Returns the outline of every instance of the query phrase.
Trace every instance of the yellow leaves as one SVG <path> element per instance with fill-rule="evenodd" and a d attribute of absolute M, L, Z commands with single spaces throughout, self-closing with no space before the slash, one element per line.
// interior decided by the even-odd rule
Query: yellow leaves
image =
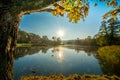
<path fill-rule="evenodd" d="M 114 15 L 113 18 L 115 20 L 117 20 L 117 15 Z"/>
<path fill-rule="evenodd" d="M 111 2 L 111 6 L 115 8 L 116 7 L 118 3 L 117 4 L 117 0 L 112 0 Z"/>
<path fill-rule="evenodd" d="M 79 9 L 82 5 L 83 4 L 78 4 Z"/>
<path fill-rule="evenodd" d="M 63 14 L 65 13 L 65 9 L 63 9 L 60 11 L 62 15 Z"/>
<path fill-rule="evenodd" d="M 74 5 L 77 5 L 79 3 L 76 1 L 75 0 Z"/>
<path fill-rule="evenodd" d="M 64 0 L 60 1 L 60 5 L 64 5 L 66 3 L 63 1 Z"/>
<path fill-rule="evenodd" d="M 74 6 L 71 6 L 69 3 L 65 8 L 68 14 L 67 15 L 67 16 L 71 22 L 73 22 L 77 23 L 80 19 L 84 19 L 88 14 L 88 10 L 89 8 L 88 4 L 84 4 L 84 6 L 80 1 L 81 1 L 83 0 L 79 0 L 79 5 L 78 2 L 78 0 L 77 1 L 77 3 L 75 0 L 74 2 Z"/>
<path fill-rule="evenodd" d="M 112 17 L 115 21 L 117 18 L 118 15 L 119 17 L 120 9 L 120 8 L 118 8 L 114 10 L 111 10 L 104 15 L 103 14 L 103 19 L 107 19 L 108 17 Z"/>
<path fill-rule="evenodd" d="M 54 5 L 54 11 L 52 11 L 53 16 L 54 15 L 58 15 L 57 16 L 61 15 L 61 16 L 66 13 L 68 18 L 70 19 L 70 21 L 74 22 L 78 22 L 78 20 L 83 19 L 88 15 L 89 5 L 89 4 L 88 0 L 61 0 L 55 4 Z M 116 10 L 118 8 L 117 4 L 118 6 L 118 0 L 98 0 L 106 3 L 106 6 L 110 7 L 111 6 L 115 8 Z M 107 19 L 107 17 L 111 17 L 112 16 L 115 20 L 117 17 L 119 11 L 120 13 L 120 9 L 116 11 L 110 11 L 102 17 L 105 19 Z M 95 1 L 94 6 L 96 7 L 98 5 Z"/>
<path fill-rule="evenodd" d="M 58 8 L 59 10 L 59 6 L 55 6 L 56 11 Z"/>
<path fill-rule="evenodd" d="M 54 11 L 52 11 L 52 14 L 56 16 L 63 15 L 65 13 L 66 13 L 68 18 L 69 18 L 69 20 L 76 23 L 82 18 L 83 19 L 88 15 L 88 11 L 89 7 L 87 1 L 79 0 L 60 0 L 58 4 L 56 4 L 58 3 L 54 4 Z"/>
<path fill-rule="evenodd" d="M 77 23 L 80 19 L 80 13 L 76 11 L 77 12 L 72 12 L 67 14 L 67 18 L 68 17 L 70 21 Z"/>
<path fill-rule="evenodd" d="M 110 7 L 110 3 L 106 3 L 106 6 L 109 7 Z"/>
<path fill-rule="evenodd" d="M 118 1 L 116 0 L 107 0 L 106 3 L 107 8 L 108 7 L 113 6 L 111 7 L 116 8 L 118 5 Z"/>
<path fill-rule="evenodd" d="M 83 10 L 84 8 L 84 16 L 86 17 L 88 14 L 88 7 L 86 6 L 84 6 Z"/>
<path fill-rule="evenodd" d="M 118 19 L 117 18 L 117 11 L 116 10 L 111 13 L 113 17 L 114 20 Z"/>
<path fill-rule="evenodd" d="M 57 12 L 55 11 L 50 12 L 55 16 L 57 15 Z"/>
<path fill-rule="evenodd" d="M 97 5 L 97 3 L 94 3 L 94 7 L 98 6 Z"/>
<path fill-rule="evenodd" d="M 65 12 L 65 8 L 64 8 L 61 6 L 57 4 L 54 4 L 54 11 L 51 12 L 52 14 L 56 16 L 57 15 L 61 15 L 62 16 Z"/>

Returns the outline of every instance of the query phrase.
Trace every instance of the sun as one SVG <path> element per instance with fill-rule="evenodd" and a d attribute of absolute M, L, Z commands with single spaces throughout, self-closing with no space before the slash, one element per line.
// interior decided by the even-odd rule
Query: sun
<path fill-rule="evenodd" d="M 57 34 L 59 37 L 63 37 L 64 35 L 64 31 L 63 30 L 59 30 L 57 33 Z"/>

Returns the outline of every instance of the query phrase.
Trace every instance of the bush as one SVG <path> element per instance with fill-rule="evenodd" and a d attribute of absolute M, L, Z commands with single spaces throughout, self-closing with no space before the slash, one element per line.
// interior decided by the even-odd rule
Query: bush
<path fill-rule="evenodd" d="M 120 62 L 120 46 L 104 46 L 106 47 L 102 47 L 98 49 L 98 53 L 99 57 L 103 59 L 107 62 L 116 63 Z"/>

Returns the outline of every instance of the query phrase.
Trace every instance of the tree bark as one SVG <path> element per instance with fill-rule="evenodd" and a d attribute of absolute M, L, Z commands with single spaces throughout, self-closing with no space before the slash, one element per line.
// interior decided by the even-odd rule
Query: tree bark
<path fill-rule="evenodd" d="M 18 28 L 21 16 L 25 14 L 27 12 L 25 11 L 30 11 L 29 13 L 37 12 L 39 8 L 40 10 L 44 7 L 46 7 L 46 6 L 51 4 L 59 0 L 48 0 L 50 1 L 45 0 L 41 0 L 39 1 L 43 1 L 38 4 L 37 2 L 40 0 L 36 0 L 33 2 L 35 3 L 33 6 L 31 1 L 34 1 L 32 0 L 24 0 L 24 3 L 20 2 L 23 0 L 0 0 L 0 80 L 13 80 L 13 73 L 14 59 L 13 54 L 15 53 L 17 37 Z M 27 4 L 24 4 L 25 3 Z M 39 5 L 41 6 L 38 6 Z M 33 7 L 35 8 L 32 8 Z M 33 11 L 34 10 L 36 11 Z"/>
<path fill-rule="evenodd" d="M 15 53 L 16 45 L 15 47 L 17 38 L 17 33 L 19 21 L 19 17 L 16 15 L 14 15 L 12 14 L 10 9 L 8 8 L 4 8 L 6 7 L 0 9 L 0 80 L 13 80 L 13 65 L 14 61 L 13 54 Z"/>

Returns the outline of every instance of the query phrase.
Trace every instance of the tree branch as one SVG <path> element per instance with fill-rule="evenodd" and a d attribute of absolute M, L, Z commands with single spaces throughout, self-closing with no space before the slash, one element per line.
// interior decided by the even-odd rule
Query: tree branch
<path fill-rule="evenodd" d="M 48 6 L 49 5 L 54 3 L 60 0 L 20 0 L 18 3 L 20 6 L 19 5 L 20 11 L 24 12 L 28 11 L 32 12 L 37 11 L 37 12 L 41 10 L 39 9 L 41 9 Z"/>
<path fill-rule="evenodd" d="M 44 9 L 40 9 L 36 10 L 26 11 L 25 10 L 24 15 L 27 14 L 28 14 L 36 12 L 50 12 L 55 10 L 53 9 L 48 8 Z"/>
<path fill-rule="evenodd" d="M 106 19 L 110 16 L 118 16 L 116 15 L 120 13 L 120 7 L 114 10 L 111 10 L 105 14 L 103 16 L 104 19 Z"/>

